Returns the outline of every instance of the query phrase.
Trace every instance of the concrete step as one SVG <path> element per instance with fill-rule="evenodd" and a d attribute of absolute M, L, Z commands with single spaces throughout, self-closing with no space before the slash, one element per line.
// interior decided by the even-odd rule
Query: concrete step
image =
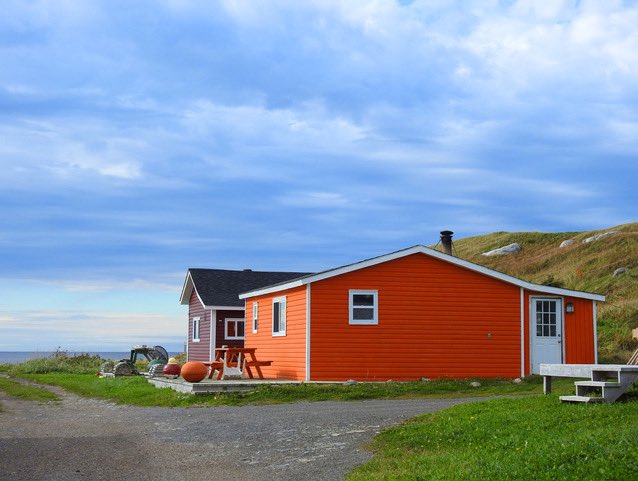
<path fill-rule="evenodd" d="M 606 381 L 576 381 L 575 384 L 577 386 L 597 387 L 614 388 L 621 388 L 622 384 L 618 382 Z"/>
<path fill-rule="evenodd" d="M 593 403 L 597 403 L 604 402 L 604 399 L 601 397 L 592 397 L 572 395 L 570 396 L 560 396 L 560 402 L 574 402 Z"/>

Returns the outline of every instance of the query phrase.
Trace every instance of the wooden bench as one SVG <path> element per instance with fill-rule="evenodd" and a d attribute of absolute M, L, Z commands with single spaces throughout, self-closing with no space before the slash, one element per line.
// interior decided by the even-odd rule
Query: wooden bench
<path fill-rule="evenodd" d="M 253 375 L 250 367 L 254 367 L 260 379 L 263 379 L 263 374 L 261 370 L 261 366 L 270 366 L 272 363 L 272 361 L 267 361 L 249 360 L 247 359 L 244 363 L 245 370 L 248 375 L 250 379 L 253 379 Z"/>
<path fill-rule="evenodd" d="M 220 381 L 223 371 L 224 364 L 223 361 L 212 361 L 203 363 L 211 369 L 207 378 L 212 379 L 213 375 L 214 375 L 215 371 L 219 371 L 217 378 Z"/>

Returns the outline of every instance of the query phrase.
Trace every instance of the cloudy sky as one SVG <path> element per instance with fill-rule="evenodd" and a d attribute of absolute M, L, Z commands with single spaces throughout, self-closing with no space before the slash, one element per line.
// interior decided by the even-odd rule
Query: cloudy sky
<path fill-rule="evenodd" d="M 434 244 L 441 229 L 455 230 L 457 238 L 502 230 L 568 231 L 598 229 L 637 220 L 638 138 L 638 5 L 632 1 L 353 1 L 241 1 L 177 0 L 147 1 L 3 0 L 0 32 L 0 350 L 124 350 L 137 341 L 179 348 L 186 334 L 186 309 L 177 302 L 187 267 L 313 271 L 348 263 L 419 243 Z"/>

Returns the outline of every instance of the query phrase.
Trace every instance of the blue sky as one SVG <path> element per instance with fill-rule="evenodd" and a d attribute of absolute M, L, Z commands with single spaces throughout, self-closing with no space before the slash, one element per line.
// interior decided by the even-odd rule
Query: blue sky
<path fill-rule="evenodd" d="M 598 229 L 636 220 L 638 164 L 638 4 L 619 1 L 304 1 L 177 0 L 141 1 L 4 0 L 0 29 L 0 350 L 115 350 L 143 342 L 179 348 L 186 334 L 186 309 L 177 302 L 187 267 L 313 271 L 351 262 L 419 243 L 434 244 L 441 229 L 454 229 L 457 238 L 497 231 L 565 231 Z"/>

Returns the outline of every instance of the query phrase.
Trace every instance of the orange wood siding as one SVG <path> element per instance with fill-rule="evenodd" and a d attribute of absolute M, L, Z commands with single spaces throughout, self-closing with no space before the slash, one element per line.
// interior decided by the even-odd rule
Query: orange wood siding
<path fill-rule="evenodd" d="M 590 364 L 595 362 L 594 343 L 593 314 L 593 301 L 584 299 L 566 297 L 563 303 L 573 302 L 574 306 L 574 313 L 570 314 L 564 313 L 564 338 L 566 343 L 565 348 L 565 362 L 575 364 Z"/>
<path fill-rule="evenodd" d="M 273 365 L 261 368 L 266 378 L 274 378 L 304 380 L 306 375 L 305 365 L 306 351 L 306 286 L 268 295 L 246 299 L 246 328 L 245 347 L 257 347 L 256 355 L 259 360 L 273 360 Z M 286 336 L 272 336 L 272 320 L 273 298 L 286 296 Z M 252 324 L 253 302 L 258 302 L 258 333 L 253 335 Z"/>
<path fill-rule="evenodd" d="M 194 288 L 189 303 L 188 334 L 188 360 L 208 361 L 210 356 L 210 311 L 204 308 L 197 295 Z M 193 325 L 192 321 L 193 317 L 200 317 L 200 342 L 193 342 L 192 337 L 192 331 Z"/>
<path fill-rule="evenodd" d="M 519 377 L 521 370 L 520 345 L 520 288 L 501 281 L 421 254 L 415 254 L 313 283 L 311 290 L 311 380 L 407 380 L 422 378 Z M 349 289 L 378 290 L 379 325 L 349 325 Z M 289 323 L 298 322 L 289 314 Z"/>

